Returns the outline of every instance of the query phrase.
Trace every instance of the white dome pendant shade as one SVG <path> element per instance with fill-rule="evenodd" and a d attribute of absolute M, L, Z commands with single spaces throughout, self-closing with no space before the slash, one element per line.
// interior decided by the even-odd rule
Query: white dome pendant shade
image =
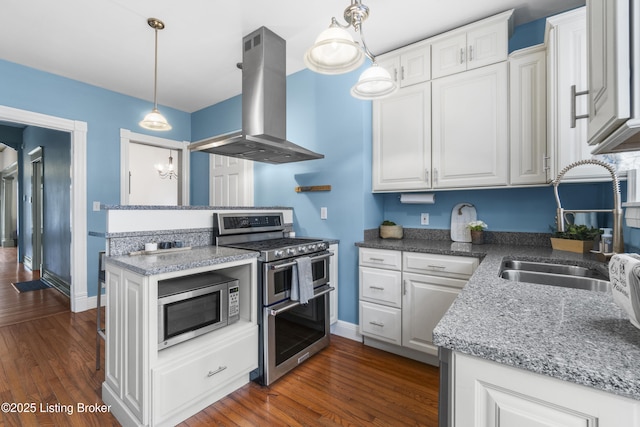
<path fill-rule="evenodd" d="M 361 66 L 365 59 L 364 54 L 360 46 L 356 43 L 348 32 L 338 26 L 334 19 L 330 27 L 325 30 L 317 37 L 314 45 L 307 50 L 304 57 L 305 65 L 312 71 L 329 75 L 346 73 L 354 70 Z"/>
<path fill-rule="evenodd" d="M 391 77 L 390 73 L 384 68 L 374 62 L 371 67 L 367 69 L 361 74 L 357 83 L 351 88 L 351 95 L 356 98 L 366 100 L 380 99 L 381 98 L 392 94 L 396 91 L 398 87 L 396 83 Z"/>
<path fill-rule="evenodd" d="M 139 124 L 142 127 L 146 129 L 160 131 L 167 131 L 172 129 L 171 125 L 168 122 L 164 116 L 155 108 L 151 112 L 147 114 L 144 118 Z"/>

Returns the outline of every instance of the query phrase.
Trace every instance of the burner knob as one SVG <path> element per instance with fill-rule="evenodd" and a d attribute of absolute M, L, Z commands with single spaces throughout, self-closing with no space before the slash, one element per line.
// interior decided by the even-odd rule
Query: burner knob
<path fill-rule="evenodd" d="M 309 245 L 309 250 L 314 251 L 315 251 L 317 246 L 315 245 L 317 244 L 313 244 Z"/>
<path fill-rule="evenodd" d="M 281 250 L 277 250 L 275 251 L 274 252 L 274 256 L 277 258 L 279 258 L 283 256 L 284 254 L 285 253 Z"/>
<path fill-rule="evenodd" d="M 319 251 L 320 250 L 324 250 L 328 247 L 327 246 L 325 242 L 322 242 L 317 245 Z"/>
<path fill-rule="evenodd" d="M 291 255 L 291 256 L 296 254 L 296 252 L 295 248 L 291 248 L 287 249 L 287 255 Z"/>
<path fill-rule="evenodd" d="M 308 252 L 308 248 L 305 246 L 302 246 L 298 247 L 298 252 L 300 252 L 304 253 Z"/>

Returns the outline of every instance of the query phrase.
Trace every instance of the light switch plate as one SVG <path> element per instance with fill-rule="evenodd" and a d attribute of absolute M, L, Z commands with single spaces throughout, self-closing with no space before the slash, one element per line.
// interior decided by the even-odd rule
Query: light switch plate
<path fill-rule="evenodd" d="M 327 207 L 321 207 L 320 212 L 320 216 L 322 220 L 326 220 L 328 216 L 328 214 Z"/>
<path fill-rule="evenodd" d="M 93 211 L 100 211 L 100 201 L 93 201 Z"/>

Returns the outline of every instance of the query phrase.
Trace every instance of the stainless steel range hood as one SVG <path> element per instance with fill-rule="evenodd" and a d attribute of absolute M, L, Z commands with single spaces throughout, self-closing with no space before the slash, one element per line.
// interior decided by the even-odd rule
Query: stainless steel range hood
<path fill-rule="evenodd" d="M 240 131 L 193 143 L 188 146 L 191 151 L 201 151 L 216 154 L 275 164 L 285 163 L 324 158 L 324 155 L 313 152 L 286 140 L 286 41 L 265 27 L 262 27 L 243 38 L 242 87 L 242 130 Z"/>

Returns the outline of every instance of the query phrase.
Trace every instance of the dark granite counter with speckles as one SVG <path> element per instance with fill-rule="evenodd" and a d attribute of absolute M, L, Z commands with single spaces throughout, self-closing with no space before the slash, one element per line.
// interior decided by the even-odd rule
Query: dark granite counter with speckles
<path fill-rule="evenodd" d="M 215 265 L 230 262 L 246 259 L 257 258 L 259 254 L 258 252 L 231 248 L 211 246 L 194 247 L 189 250 L 149 255 L 125 255 L 105 258 L 107 263 L 112 263 L 118 266 L 142 275 L 152 275 Z"/>
<path fill-rule="evenodd" d="M 640 399 L 640 331 L 630 323 L 627 316 L 614 302 L 611 294 L 505 280 L 498 275 L 503 258 L 537 261 L 551 260 L 555 262 L 594 267 L 606 271 L 606 266 L 596 261 L 593 256 L 553 250 L 549 247 L 502 245 L 482 245 L 413 239 L 393 240 L 373 239 L 355 244 L 362 247 L 453 255 L 473 256 L 481 258 L 481 263 L 467 284 L 434 331 L 434 343 L 449 349 L 567 381 L 588 386 L 634 399 Z"/>

